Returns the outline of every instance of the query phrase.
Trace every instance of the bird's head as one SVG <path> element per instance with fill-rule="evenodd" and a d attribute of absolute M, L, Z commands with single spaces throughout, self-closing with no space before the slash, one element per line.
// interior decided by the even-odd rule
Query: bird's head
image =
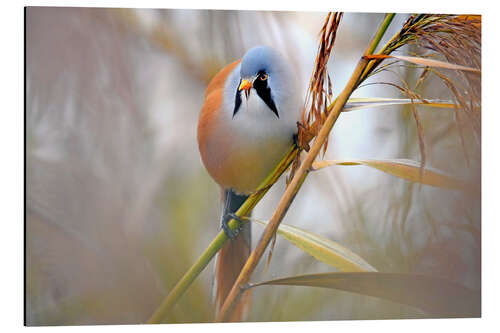
<path fill-rule="evenodd" d="M 273 49 L 266 46 L 258 46 L 249 50 L 242 59 L 240 69 L 240 78 L 236 93 L 236 100 L 234 114 L 238 111 L 243 94 L 247 101 L 251 98 L 260 98 L 277 117 L 280 118 L 280 106 L 285 104 L 285 100 L 296 94 L 295 78 L 290 66 L 283 56 Z"/>

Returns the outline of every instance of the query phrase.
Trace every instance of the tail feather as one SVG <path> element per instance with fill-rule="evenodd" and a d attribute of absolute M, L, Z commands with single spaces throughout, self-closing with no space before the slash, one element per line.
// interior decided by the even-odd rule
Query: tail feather
<path fill-rule="evenodd" d="M 249 223 L 245 223 L 237 237 L 233 240 L 228 241 L 225 245 L 219 252 L 216 264 L 216 292 L 215 299 L 217 313 L 219 311 L 250 254 L 251 248 L 251 229 Z M 224 201 L 229 204 L 224 205 L 223 216 L 228 213 L 232 213 L 236 212 L 246 199 L 247 196 L 234 194 L 231 190 L 225 190 L 223 196 Z M 250 294 L 247 290 L 241 297 L 229 321 L 240 321 L 244 320 L 250 303 Z"/>

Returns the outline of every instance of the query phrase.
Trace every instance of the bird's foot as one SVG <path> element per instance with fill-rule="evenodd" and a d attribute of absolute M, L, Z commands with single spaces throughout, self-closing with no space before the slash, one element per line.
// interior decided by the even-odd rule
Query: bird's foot
<path fill-rule="evenodd" d="M 298 133 L 294 134 L 293 139 L 296 146 L 297 147 L 301 150 L 306 150 L 304 151 L 309 152 L 310 147 L 308 143 L 309 142 L 314 138 L 314 134 L 305 126 L 300 122 L 295 123 L 297 124 Z M 301 138 L 299 138 L 299 137 L 299 132 L 301 136 Z"/>
<path fill-rule="evenodd" d="M 241 230 L 242 226 L 241 225 L 243 222 L 241 218 L 235 214 L 233 213 L 229 213 L 224 216 L 222 220 L 221 227 L 226 235 L 230 240 L 234 240 L 237 236 Z M 233 230 L 229 227 L 228 222 L 233 219 L 236 220 L 240 223 L 239 227 L 235 230 Z"/>

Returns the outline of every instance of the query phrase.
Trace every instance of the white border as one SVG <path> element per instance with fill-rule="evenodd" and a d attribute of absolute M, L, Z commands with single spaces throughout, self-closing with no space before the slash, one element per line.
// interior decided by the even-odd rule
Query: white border
<path fill-rule="evenodd" d="M 4 2 L 0 14 L 0 21 L 2 25 L 1 50 L 2 59 L 0 125 L 0 155 L 2 159 L 0 176 L 2 212 L 0 221 L 2 226 L 1 239 L 2 269 L 1 326 L 11 332 L 22 328 L 23 308 L 23 232 L 22 228 L 23 214 L 23 68 L 23 6 L 76 6 L 109 7 L 249 9 L 325 11 L 334 4 L 337 10 L 361 12 L 381 12 L 390 11 L 403 12 L 464 13 L 483 14 L 483 159 L 483 215 L 483 319 L 429 320 L 342 321 L 332 322 L 269 323 L 206 325 L 186 325 L 122 326 L 113 328 L 108 326 L 29 328 L 34 330 L 79 331 L 106 331 L 117 328 L 123 331 L 180 331 L 203 330 L 223 332 L 230 331 L 276 330 L 283 329 L 295 331 L 312 330 L 333 330 L 339 332 L 393 332 L 420 332 L 424 330 L 437 331 L 492 331 L 492 327 L 498 327 L 498 282 L 500 278 L 498 271 L 498 238 L 500 234 L 498 214 L 498 174 L 500 169 L 498 155 L 500 139 L 498 130 L 500 109 L 494 99 L 498 95 L 498 57 L 498 31 L 493 30 L 498 23 L 496 5 L 491 1 L 468 1 L 464 2 L 450 1 L 420 0 L 416 3 L 392 0 L 355 2 L 342 0 L 328 1 L 275 2 L 255 0 L 247 1 L 154 1 L 148 0 L 53 1 Z"/>

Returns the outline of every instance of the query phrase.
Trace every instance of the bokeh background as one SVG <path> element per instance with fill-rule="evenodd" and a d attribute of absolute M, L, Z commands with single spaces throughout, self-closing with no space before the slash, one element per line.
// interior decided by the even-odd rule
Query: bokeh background
<path fill-rule="evenodd" d="M 220 192 L 201 164 L 196 141 L 197 120 L 207 82 L 224 65 L 241 57 L 249 47 L 261 44 L 272 45 L 288 57 L 298 72 L 304 97 L 318 47 L 317 37 L 327 13 L 233 11 L 28 7 L 26 11 L 26 322 L 32 325 L 119 324 L 144 322 L 219 230 Z M 476 290 L 481 288 L 481 197 L 477 192 L 466 193 L 412 184 L 368 168 L 336 166 L 315 173 L 309 177 L 282 222 L 318 233 L 338 242 L 360 255 L 380 271 L 425 273 L 449 279 Z M 414 308 L 374 298 L 339 291 L 300 287 L 268 287 L 255 288 L 249 321 L 423 318 L 423 314 Z M 342 114 L 333 130 L 326 158 L 401 158 L 420 159 L 416 128 L 410 107 L 388 107 Z M 424 108 L 418 110 L 423 125 L 428 165 L 473 183 L 481 183 L 481 141 L 468 126 L 464 126 L 464 144 L 460 140 L 453 111 Z M 383 16 L 377 14 L 345 13 L 329 66 L 335 93 L 339 93 Z M 268 273 L 260 265 L 253 277 L 254 281 L 299 274 L 335 271 L 279 238 Z M 176 306 L 169 322 L 209 322 L 213 320 L 212 288 L 214 271 L 212 262 Z M 282 179 L 254 210 L 254 217 L 268 220 L 285 187 Z M 359 97 L 402 97 L 397 89 L 381 85 L 371 85 L 354 92 Z M 449 91 L 439 80 L 420 87 L 424 97 L 450 99 Z M 397 74 L 414 84 L 421 73 L 411 68 L 399 67 Z M 409 15 L 397 14 L 387 35 L 393 35 Z M 398 80 L 394 73 L 381 73 L 372 82 Z M 255 242 L 263 228 L 256 225 L 253 231 Z M 468 151 L 469 162 L 464 158 L 464 145 Z"/>

